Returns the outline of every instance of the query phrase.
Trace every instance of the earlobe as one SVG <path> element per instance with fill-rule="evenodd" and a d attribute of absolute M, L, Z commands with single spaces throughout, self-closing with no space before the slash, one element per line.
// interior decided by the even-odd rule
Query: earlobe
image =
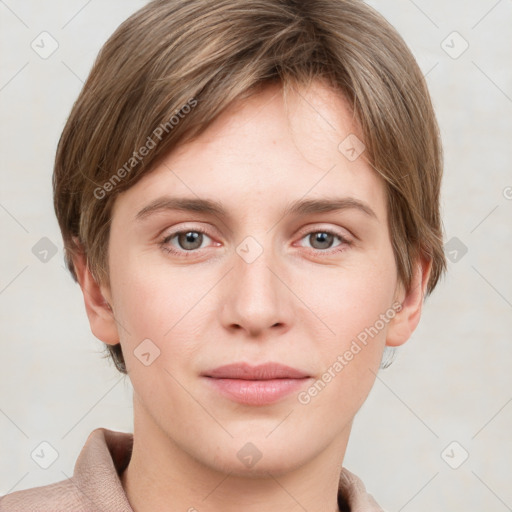
<path fill-rule="evenodd" d="M 402 345 L 409 339 L 416 328 L 420 320 L 423 302 L 432 264 L 432 260 L 420 260 L 416 265 L 410 288 L 406 292 L 402 286 L 397 299 L 401 301 L 402 307 L 389 324 L 386 340 L 386 345 L 394 347 Z"/>
<path fill-rule="evenodd" d="M 76 275 L 84 297 L 84 302 L 92 333 L 100 340 L 108 344 L 114 345 L 120 342 L 116 323 L 112 309 L 105 296 L 109 290 L 103 290 L 93 276 L 87 264 L 86 256 L 82 251 L 73 256 L 73 261 Z"/>

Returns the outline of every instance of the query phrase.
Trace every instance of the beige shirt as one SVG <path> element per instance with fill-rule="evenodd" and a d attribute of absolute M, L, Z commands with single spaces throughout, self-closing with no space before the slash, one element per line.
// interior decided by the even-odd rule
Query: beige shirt
<path fill-rule="evenodd" d="M 120 476 L 130 461 L 133 443 L 133 434 L 114 431 L 103 428 L 96 428 L 89 436 L 76 461 L 73 476 L 69 479 L 43 486 L 11 493 L 0 498 L 0 512 L 133 512 L 121 483 Z M 365 489 L 361 480 L 344 468 L 341 474 L 338 498 L 340 510 L 354 512 L 384 512 Z"/>

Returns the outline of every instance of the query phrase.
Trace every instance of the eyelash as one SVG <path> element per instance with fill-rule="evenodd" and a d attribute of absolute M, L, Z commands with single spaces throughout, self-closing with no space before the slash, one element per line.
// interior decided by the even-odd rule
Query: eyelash
<path fill-rule="evenodd" d="M 176 236 L 182 234 L 190 232 L 197 233 L 201 233 L 207 236 L 209 236 L 205 230 L 198 228 L 192 229 L 187 229 L 174 232 L 170 234 L 166 235 L 160 243 L 161 248 L 166 252 L 179 256 L 187 258 L 187 257 L 191 257 L 197 253 L 199 249 L 187 251 L 183 250 L 178 250 L 168 245 L 171 240 Z"/>
<path fill-rule="evenodd" d="M 188 229 L 177 231 L 167 235 L 161 240 L 159 244 L 163 251 L 181 257 L 193 257 L 201 249 L 188 250 L 190 251 L 182 250 L 178 250 L 168 244 L 169 242 L 178 235 L 191 232 L 194 233 L 201 233 L 211 238 L 206 231 L 200 228 L 195 228 L 193 229 Z M 340 234 L 333 230 L 327 229 L 318 229 L 307 232 L 301 236 L 300 241 L 310 235 L 320 233 L 325 233 L 338 238 L 341 242 L 339 246 L 333 249 L 328 249 L 324 250 L 311 248 L 305 248 L 311 251 L 331 255 L 331 254 L 340 253 L 352 245 L 352 242 Z"/>

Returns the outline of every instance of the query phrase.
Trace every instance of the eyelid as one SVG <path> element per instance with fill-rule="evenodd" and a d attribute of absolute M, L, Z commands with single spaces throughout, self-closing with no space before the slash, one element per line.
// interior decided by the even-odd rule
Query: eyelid
<path fill-rule="evenodd" d="M 330 254 L 343 251 L 343 246 L 346 248 L 354 243 L 354 235 L 346 229 L 338 227 L 328 226 L 310 225 L 300 229 L 298 241 L 302 241 L 307 236 L 316 233 L 328 233 L 340 238 L 340 244 L 333 248 L 329 248 L 324 250 L 307 247 L 300 245 L 298 246 L 311 251 L 321 254 Z M 168 231 L 164 230 L 163 234 L 159 237 L 159 244 L 165 251 L 186 257 L 191 257 L 202 252 L 206 247 L 200 249 L 196 249 L 188 251 L 175 247 L 170 244 L 171 239 L 180 234 L 191 232 L 196 232 L 201 233 L 211 239 L 216 246 L 222 245 L 218 242 L 215 242 L 214 237 L 209 234 L 209 229 L 197 226 L 185 226 Z M 348 235 L 344 233 L 344 230 Z"/>
<path fill-rule="evenodd" d="M 329 226 L 310 225 L 303 228 L 298 232 L 301 238 L 308 234 L 325 231 L 326 232 L 332 233 L 344 239 L 358 238 L 345 228 L 340 228 Z M 193 231 L 200 232 L 212 238 L 208 231 L 208 228 L 204 228 L 196 225 L 194 226 L 185 226 L 178 229 L 174 229 L 164 235 L 162 234 L 157 237 L 159 238 L 167 238 L 184 232 Z M 345 233 L 344 232 L 348 233 L 348 237 Z M 167 229 L 162 232 L 165 233 Z"/>
<path fill-rule="evenodd" d="M 178 235 L 189 232 L 196 232 L 204 234 L 213 241 L 213 237 L 209 235 L 205 228 L 194 226 L 196 227 L 184 227 L 179 229 L 175 229 L 169 232 L 164 231 L 164 232 L 159 238 L 158 244 L 162 251 L 175 256 L 178 258 L 193 258 L 202 253 L 205 248 L 191 250 L 189 251 L 175 247 L 171 244 L 171 240 Z M 221 244 L 214 242 L 217 246 Z"/>
<path fill-rule="evenodd" d="M 198 227 L 186 227 L 171 231 L 166 233 L 159 237 L 160 243 L 164 245 L 169 244 L 171 239 L 172 239 L 178 235 L 190 232 L 195 232 L 203 234 L 209 238 L 218 245 L 220 244 L 214 241 L 214 236 L 210 235 L 207 229 Z M 174 249 L 181 252 L 197 253 L 203 249 L 198 249 L 191 251 L 186 251 L 182 249 Z"/>
<path fill-rule="evenodd" d="M 319 232 L 326 232 L 334 234 L 347 242 L 352 242 L 356 237 L 352 232 L 345 228 L 342 228 L 338 226 L 334 227 L 335 226 L 324 224 L 325 225 L 318 224 L 313 225 L 309 225 L 306 227 L 301 229 L 298 236 L 301 238 L 309 234 Z"/>
<path fill-rule="evenodd" d="M 164 239 L 175 236 L 175 235 L 188 232 L 199 232 L 204 234 L 213 239 L 213 234 L 210 233 L 216 229 L 212 227 L 203 227 L 199 225 L 186 225 L 186 224 L 178 227 L 174 226 L 171 228 L 167 228 L 160 232 L 160 234 L 156 237 L 159 239 Z"/>

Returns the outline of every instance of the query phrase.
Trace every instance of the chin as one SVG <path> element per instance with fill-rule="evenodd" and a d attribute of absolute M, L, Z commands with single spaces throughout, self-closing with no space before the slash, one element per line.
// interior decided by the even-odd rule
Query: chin
<path fill-rule="evenodd" d="M 298 468 L 316 455 L 316 451 L 309 438 L 299 439 L 286 439 L 286 436 L 277 436 L 272 440 L 272 433 L 269 439 L 264 436 L 238 436 L 230 440 L 227 445 L 219 446 L 213 460 L 207 465 L 220 472 L 246 478 L 268 478 L 270 474 L 275 477 L 285 474 Z"/>

